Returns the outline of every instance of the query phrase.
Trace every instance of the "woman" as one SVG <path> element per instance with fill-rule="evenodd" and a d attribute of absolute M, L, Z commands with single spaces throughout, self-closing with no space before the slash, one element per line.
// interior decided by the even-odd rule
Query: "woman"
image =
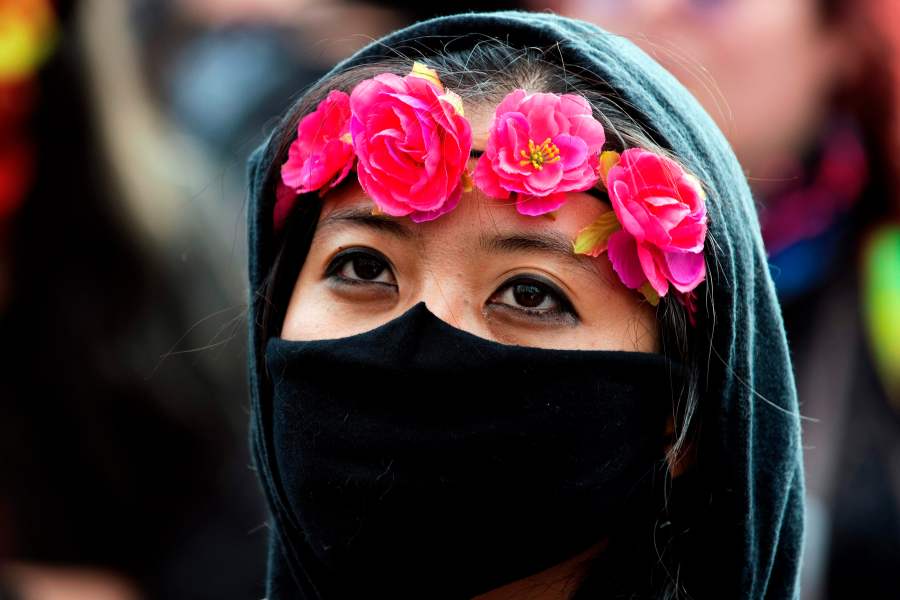
<path fill-rule="evenodd" d="M 272 513 L 269 598 L 415 597 L 419 598 L 794 597 L 802 532 L 802 472 L 796 399 L 782 326 L 746 181 L 720 132 L 678 83 L 630 43 L 579 21 L 515 12 L 450 16 L 421 23 L 379 40 L 338 66 L 296 103 L 250 163 L 251 384 L 256 462 Z"/>

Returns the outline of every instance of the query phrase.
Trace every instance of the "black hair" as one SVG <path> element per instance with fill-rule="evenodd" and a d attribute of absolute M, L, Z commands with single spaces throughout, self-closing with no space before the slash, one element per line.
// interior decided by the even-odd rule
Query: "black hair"
<path fill-rule="evenodd" d="M 603 78 L 586 69 L 562 63 L 558 49 L 517 48 L 491 38 L 463 51 L 452 51 L 416 58 L 437 70 L 444 85 L 461 96 L 465 105 L 496 105 L 512 90 L 520 87 L 532 92 L 577 93 L 586 97 L 607 133 L 606 148 L 619 151 L 636 146 L 673 157 L 655 130 L 639 111 L 627 103 Z M 676 425 L 667 461 L 661 458 L 656 473 L 649 476 L 655 479 L 657 496 L 669 499 L 671 480 L 667 465 L 695 463 L 699 434 L 699 413 L 712 329 L 711 293 L 709 282 L 699 289 L 697 326 L 690 325 L 685 307 L 669 294 L 658 304 L 657 315 L 662 352 L 685 367 L 686 377 L 673 392 L 672 414 Z M 636 543 L 632 540 L 611 544 L 581 588 L 580 599 L 590 590 L 609 598 L 608 574 L 617 572 L 621 584 L 611 584 L 628 597 L 673 598 L 684 596 L 683 586 L 676 576 L 681 558 L 675 549 L 677 532 L 690 529 L 688 522 L 677 523 L 672 513 L 676 504 L 663 502 L 644 536 Z M 260 357 L 270 336 L 278 335 L 293 287 L 311 243 L 323 200 L 311 194 L 295 207 L 277 241 L 277 251 L 265 283 L 257 295 L 261 316 Z M 264 180 L 265 192 L 272 195 L 299 120 L 311 111 L 334 88 L 348 92 L 360 81 L 385 72 L 408 74 L 413 58 L 404 57 L 358 66 L 320 81 L 294 104 L 280 125 L 280 135 L 271 142 L 276 149 Z M 634 577 L 626 578 L 619 567 L 629 560 L 652 566 L 648 571 L 625 569 Z M 708 265 L 713 252 L 715 244 L 707 244 Z M 268 387 L 267 375 L 263 375 L 263 391 Z"/>

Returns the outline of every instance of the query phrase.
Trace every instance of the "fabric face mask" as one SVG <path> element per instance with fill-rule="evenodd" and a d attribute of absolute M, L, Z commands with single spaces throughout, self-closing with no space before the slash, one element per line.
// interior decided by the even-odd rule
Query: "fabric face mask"
<path fill-rule="evenodd" d="M 665 417 L 672 412 L 672 389 L 679 390 L 678 369 L 659 354 L 608 351 L 554 350 L 507 345 L 474 336 L 440 320 L 421 302 L 401 316 L 369 332 L 339 339 L 308 341 L 268 340 L 266 360 L 273 387 L 271 434 L 277 480 L 297 534 L 282 533 L 282 543 L 306 547 L 300 554 L 315 558 L 317 565 L 291 565 L 295 573 L 316 573 L 315 586 L 323 597 L 468 598 L 562 562 L 603 539 L 627 512 L 629 504 L 646 489 L 663 454 Z"/>

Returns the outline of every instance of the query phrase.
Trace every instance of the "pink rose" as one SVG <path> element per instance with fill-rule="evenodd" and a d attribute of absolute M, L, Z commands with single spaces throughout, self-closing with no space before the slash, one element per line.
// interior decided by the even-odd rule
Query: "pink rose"
<path fill-rule="evenodd" d="M 523 89 L 517 89 L 506 96 L 496 109 L 485 150 L 478 163 L 475 174 L 475 184 L 489 196 L 504 200 L 514 193 L 519 213 L 538 216 L 556 209 L 565 202 L 565 192 L 583 191 L 592 187 L 599 178 L 597 170 L 600 151 L 605 141 L 603 126 L 593 117 L 590 104 L 582 96 L 567 94 L 561 96 L 550 93 L 527 94 Z"/>
<path fill-rule="evenodd" d="M 276 219 L 276 228 L 280 228 L 298 194 L 334 187 L 346 177 L 353 165 L 355 159 L 350 138 L 350 106 L 349 97 L 346 93 L 335 90 L 319 103 L 315 111 L 303 117 L 297 126 L 297 137 L 290 145 L 287 159 L 281 168 L 281 181 L 278 186 L 275 211 Z"/>
<path fill-rule="evenodd" d="M 353 148 L 350 138 L 350 107 L 349 96 L 343 92 L 334 90 L 317 106 L 316 110 L 301 119 L 297 128 L 298 135 L 289 148 L 288 158 L 281 170 L 283 183 L 300 194 L 317 190 L 324 187 L 334 187 L 347 175 L 353 163 Z"/>
<path fill-rule="evenodd" d="M 670 283 L 682 294 L 690 292 L 705 278 L 704 242 L 707 231 L 707 217 L 704 193 L 697 179 L 687 173 L 672 159 L 638 148 L 623 151 L 618 163 L 609 170 L 606 183 L 611 204 L 622 229 L 609 236 L 607 251 L 613 266 L 626 286 L 637 290 L 648 283 L 659 296 L 666 295 Z"/>
<path fill-rule="evenodd" d="M 357 171 L 361 186 L 383 212 L 393 216 L 409 216 L 415 222 L 431 220 L 453 209 L 459 201 L 462 190 L 462 176 L 465 171 L 471 147 L 471 127 L 462 114 L 462 105 L 458 96 L 444 90 L 434 72 L 418 64 L 411 74 L 403 77 L 388 73 L 378 75 L 357 85 L 350 96 L 352 138 L 358 160 Z"/>

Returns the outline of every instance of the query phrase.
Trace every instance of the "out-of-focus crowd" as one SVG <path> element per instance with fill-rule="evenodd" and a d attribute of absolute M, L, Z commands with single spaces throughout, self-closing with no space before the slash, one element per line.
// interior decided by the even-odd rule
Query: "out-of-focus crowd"
<path fill-rule="evenodd" d="M 675 74 L 701 101 L 731 141 L 752 185 L 791 347 L 804 421 L 808 514 L 802 595 L 806 598 L 900 598 L 900 226 L 900 3 L 889 0 L 572 0 L 442 3 L 332 0 L 0 0 L 0 542 L 0 600 L 261 598 L 265 555 L 265 513 L 246 444 L 244 166 L 247 155 L 264 137 L 273 117 L 336 62 L 374 38 L 424 17 L 476 9 L 548 10 L 584 19 L 630 38 Z"/>

